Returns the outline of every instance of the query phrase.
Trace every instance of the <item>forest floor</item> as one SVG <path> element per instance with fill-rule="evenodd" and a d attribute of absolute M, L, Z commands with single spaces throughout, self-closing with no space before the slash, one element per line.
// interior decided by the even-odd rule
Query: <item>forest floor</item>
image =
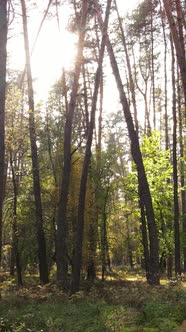
<path fill-rule="evenodd" d="M 0 332 L 105 332 L 186 332 L 186 282 L 170 282 L 162 279 L 161 286 L 155 287 L 149 286 L 141 276 L 134 274 L 124 273 L 110 274 L 104 283 L 100 281 L 96 281 L 95 285 L 90 289 L 86 282 L 84 286 L 84 290 L 70 297 L 57 289 L 56 285 L 52 283 L 45 286 L 34 285 L 35 281 L 35 277 L 27 276 L 25 279 L 25 286 L 19 289 L 15 286 L 15 281 L 5 276 L 4 279 L 0 274 Z"/>

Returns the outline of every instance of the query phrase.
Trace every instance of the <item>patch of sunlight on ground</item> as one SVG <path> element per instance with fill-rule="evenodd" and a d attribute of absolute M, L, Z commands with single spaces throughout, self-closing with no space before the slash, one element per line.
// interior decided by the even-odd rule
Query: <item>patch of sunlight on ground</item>
<path fill-rule="evenodd" d="M 160 282 L 162 285 L 166 285 L 170 283 L 170 280 L 166 279 L 161 279 Z"/>
<path fill-rule="evenodd" d="M 138 275 L 140 274 L 133 275 L 135 274 L 129 275 L 131 274 L 126 274 L 124 278 L 125 280 L 132 281 L 145 281 L 146 280 L 145 277 Z"/>

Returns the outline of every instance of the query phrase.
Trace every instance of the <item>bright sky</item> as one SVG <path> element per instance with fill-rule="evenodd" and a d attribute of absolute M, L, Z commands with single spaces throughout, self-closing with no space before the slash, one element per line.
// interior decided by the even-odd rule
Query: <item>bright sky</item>
<path fill-rule="evenodd" d="M 73 62 L 73 58 L 75 54 L 75 45 L 76 39 L 73 35 L 66 31 L 66 27 L 68 20 L 68 8 L 63 6 L 59 11 L 60 32 L 59 32 L 57 21 L 54 17 L 47 21 L 45 21 L 32 57 L 32 73 L 35 80 L 34 85 L 35 91 L 37 91 L 36 95 L 37 99 L 44 99 L 47 97 L 47 93 L 50 88 L 61 75 L 63 65 L 67 70 Z M 23 70 L 24 66 L 24 55 L 23 38 L 21 37 L 22 21 L 15 29 L 20 29 L 20 35 L 19 33 L 11 39 L 9 45 L 10 63 L 10 67 L 16 69 Z M 30 44 L 32 44 L 36 34 L 43 15 L 43 11 L 39 13 L 34 10 L 28 13 Z M 117 0 L 118 5 L 121 15 L 134 8 L 140 0 L 132 0 L 128 1 L 122 0 Z M 48 2 L 49 1 L 38 0 L 38 9 L 40 1 L 43 10 Z"/>

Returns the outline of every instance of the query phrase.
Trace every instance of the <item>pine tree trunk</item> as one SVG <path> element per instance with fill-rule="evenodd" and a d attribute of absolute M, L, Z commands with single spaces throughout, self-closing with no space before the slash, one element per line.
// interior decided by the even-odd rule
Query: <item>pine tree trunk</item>
<path fill-rule="evenodd" d="M 163 19 L 163 13 L 161 14 L 162 24 L 163 33 L 164 47 L 164 84 L 165 102 L 165 116 L 164 114 L 165 120 L 165 149 L 168 150 L 169 148 L 169 141 L 168 124 L 168 105 L 167 100 L 168 102 L 167 93 L 167 42 L 165 30 L 165 23 Z M 160 7 L 161 5 L 161 0 L 160 2 Z M 162 7 L 161 10 L 162 12 Z"/>
<path fill-rule="evenodd" d="M 181 194 L 181 201 L 182 219 L 182 223 L 183 239 L 182 244 L 183 242 L 183 260 L 184 264 L 183 269 L 184 267 L 184 272 L 186 272 L 186 199 L 185 180 L 185 175 L 184 149 L 184 141 L 183 122 L 182 116 L 181 97 L 181 93 L 179 83 L 179 73 L 178 76 L 178 84 L 177 82 L 178 90 L 178 101 L 179 121 L 179 138 L 180 158 L 180 174 Z"/>
<path fill-rule="evenodd" d="M 177 163 L 177 124 L 176 103 L 176 94 L 175 67 L 175 63 L 174 48 L 173 43 L 171 38 L 172 65 L 172 94 L 173 92 L 172 101 L 173 123 L 173 174 L 174 196 L 174 226 L 175 248 L 175 273 L 177 274 L 181 274 L 181 265 L 180 246 L 180 237 L 179 216 L 179 212 L 178 191 L 178 184 Z"/>
<path fill-rule="evenodd" d="M 156 128 L 156 120 L 155 97 L 155 77 L 154 60 L 154 41 L 153 24 L 154 26 L 153 17 L 153 0 L 151 3 L 151 21 L 150 25 L 151 29 L 151 71 L 152 89 L 152 97 L 153 115 L 153 124 L 155 130 Z"/>
<path fill-rule="evenodd" d="M 6 84 L 6 69 L 7 53 L 6 49 L 7 43 L 7 32 L 8 28 L 7 19 L 7 0 L 1 0 L 0 3 L 0 262 L 1 264 L 2 250 L 2 243 L 3 211 L 4 190 L 4 186 L 5 156 L 5 104 Z"/>
<path fill-rule="evenodd" d="M 83 59 L 83 53 L 85 32 L 86 22 L 87 18 L 88 2 L 87 0 L 83 0 L 82 5 L 81 25 L 79 35 L 78 48 L 74 73 L 74 78 L 70 100 L 67 113 L 64 134 L 64 161 L 62 179 L 62 184 L 58 210 L 57 215 L 57 222 L 56 245 L 56 252 L 57 274 L 57 281 L 60 287 L 61 287 L 65 290 L 67 290 L 69 286 L 68 283 L 68 256 L 67 243 L 68 239 L 67 210 L 67 202 L 69 189 L 69 185 L 71 170 L 71 145 L 72 129 L 72 125 L 76 103 L 77 94 L 78 90 L 78 85 Z"/>
<path fill-rule="evenodd" d="M 84 213 L 86 190 L 88 172 L 91 156 L 91 150 L 93 134 L 93 130 L 95 125 L 95 115 L 98 96 L 100 83 L 102 72 L 102 66 L 104 55 L 106 41 L 109 16 L 111 4 L 112 0 L 108 0 L 107 5 L 104 25 L 103 28 L 103 34 L 100 51 L 99 53 L 98 66 L 96 73 L 95 79 L 95 83 L 93 96 L 91 113 L 91 117 L 88 130 L 88 134 L 85 154 L 81 178 L 79 198 L 78 212 L 77 233 L 75 251 L 73 266 L 72 280 L 71 289 L 71 293 L 75 293 L 75 292 L 79 291 L 80 281 L 80 275 L 82 259 L 83 232 L 84 226 Z"/>
<path fill-rule="evenodd" d="M 182 215 L 182 220 L 183 238 L 183 254 L 184 268 L 184 272 L 186 272 L 186 191 L 185 189 L 182 189 L 181 193 L 181 197 Z M 184 171 L 184 163 L 185 162 L 181 161 L 181 180 L 181 187 L 184 188 L 185 184 Z M 183 149 L 180 145 L 180 157 L 183 158 L 184 154 Z"/>
<path fill-rule="evenodd" d="M 112 46 L 108 37 L 107 38 L 107 49 L 110 59 L 111 65 L 118 89 L 120 97 L 120 101 L 122 105 L 124 114 L 126 121 L 129 135 L 131 142 L 131 150 L 132 156 L 137 168 L 139 187 L 139 193 L 141 201 L 145 208 L 149 233 L 150 253 L 150 268 L 147 283 L 155 285 L 159 285 L 160 280 L 159 271 L 159 249 L 157 231 L 155 220 L 154 213 L 150 191 L 144 167 L 142 156 L 140 149 L 138 136 L 134 128 L 133 120 L 131 114 L 128 102 L 125 93 L 123 89 L 123 85 L 118 67 Z M 94 0 L 95 6 L 97 10 L 97 13 L 100 26 L 103 24 L 101 13 L 97 0 Z"/>
<path fill-rule="evenodd" d="M 142 237 L 142 241 L 144 256 L 145 268 L 147 280 L 148 280 L 149 273 L 150 269 L 150 257 L 149 250 L 148 237 L 147 232 L 146 217 L 145 213 L 144 206 L 141 202 L 140 200 L 139 203 L 139 204 L 141 212 L 141 225 Z"/>
<path fill-rule="evenodd" d="M 114 0 L 115 5 L 118 19 L 120 29 L 121 33 L 123 46 L 124 48 L 127 65 L 128 74 L 129 78 L 129 83 L 132 102 L 132 103 L 134 110 L 134 119 L 136 132 L 138 133 L 138 124 L 137 111 L 136 100 L 135 91 L 135 87 L 133 78 L 132 73 L 132 69 L 130 59 L 128 52 L 126 40 L 124 29 L 122 25 L 121 17 L 120 17 L 118 8 L 116 0 Z"/>
<path fill-rule="evenodd" d="M 126 217 L 126 231 L 127 247 L 127 252 L 128 250 L 127 254 L 128 262 L 130 266 L 131 269 L 135 268 L 134 267 L 133 257 L 133 253 L 131 244 L 131 240 L 130 231 L 129 225 L 128 214 Z"/>
<path fill-rule="evenodd" d="M 106 258 L 106 247 L 107 237 L 106 226 L 107 222 L 106 205 L 106 199 L 104 205 L 104 210 L 102 215 L 101 232 L 101 258 L 102 276 L 102 281 L 106 280 L 105 279 L 105 274 L 107 269 Z"/>
<path fill-rule="evenodd" d="M 182 17 L 181 19 L 179 11 L 178 13 L 178 29 L 177 31 L 177 27 L 172 11 L 171 1 L 169 0 L 163 0 L 165 10 L 166 14 L 169 24 L 174 46 L 176 51 L 176 55 L 180 71 L 182 82 L 184 96 L 185 104 L 186 107 L 186 64 L 185 51 L 183 39 L 182 22 Z M 176 0 L 176 8 L 178 12 L 180 7 L 181 7 L 180 2 L 179 0 Z"/>
<path fill-rule="evenodd" d="M 16 263 L 17 284 L 18 286 L 22 286 L 23 284 L 22 279 L 22 275 L 20 259 L 20 255 L 18 245 L 18 237 L 17 218 L 17 206 L 18 186 L 18 181 L 17 181 L 14 167 L 13 163 L 12 152 L 10 152 L 10 163 L 12 175 L 13 189 L 13 215 L 12 234 L 12 259 L 13 263 L 11 267 L 12 269 L 11 273 L 12 272 L 14 272 L 14 268 L 13 264 Z M 14 256 L 14 260 L 13 258 Z"/>
<path fill-rule="evenodd" d="M 29 127 L 31 150 L 32 167 L 33 179 L 33 183 L 35 203 L 36 226 L 37 228 L 38 253 L 40 280 L 41 283 L 44 284 L 48 283 L 48 270 L 46 252 L 46 248 L 45 237 L 43 227 L 43 221 L 42 208 L 41 197 L 40 180 L 39 167 L 37 147 L 36 140 L 35 117 L 34 112 L 35 112 L 34 107 L 34 97 L 32 79 L 30 59 L 29 41 L 28 37 L 27 18 L 25 0 L 21 0 L 22 12 L 23 25 L 24 39 L 25 48 L 26 64 L 27 75 L 28 93 L 29 115 Z"/>
<path fill-rule="evenodd" d="M 89 219 L 88 217 L 89 222 L 88 227 L 88 250 L 87 271 L 87 280 L 91 281 L 93 283 L 96 277 L 96 251 L 97 247 L 98 229 L 98 221 L 97 217 L 95 199 L 95 195 L 92 181 L 94 180 L 90 178 L 89 185 L 89 189 L 91 193 L 91 198 L 89 198 L 88 208 L 89 214 Z"/>

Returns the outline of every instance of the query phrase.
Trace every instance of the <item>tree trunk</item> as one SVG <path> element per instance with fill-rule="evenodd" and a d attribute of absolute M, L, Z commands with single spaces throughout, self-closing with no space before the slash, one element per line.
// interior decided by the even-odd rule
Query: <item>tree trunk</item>
<path fill-rule="evenodd" d="M 124 48 L 128 72 L 129 80 L 130 91 L 132 99 L 132 103 L 134 110 L 134 119 L 136 132 L 138 133 L 138 127 L 137 110 L 136 102 L 135 89 L 134 80 L 133 80 L 131 63 L 130 62 L 130 58 L 128 52 L 127 46 L 124 29 L 122 25 L 122 22 L 120 17 L 118 8 L 116 0 L 114 0 L 115 5 L 118 18 L 119 25 L 121 33 L 122 41 Z"/>
<path fill-rule="evenodd" d="M 171 1 L 169 0 L 163 0 L 165 10 L 166 14 L 168 20 L 171 33 L 176 52 L 176 55 L 180 71 L 182 82 L 184 95 L 185 105 L 186 107 L 186 62 L 184 45 L 183 40 L 182 31 L 182 27 L 180 30 L 180 25 L 182 25 L 182 23 L 179 16 L 178 21 L 179 19 L 178 27 L 179 25 L 178 31 L 177 29 L 175 20 L 173 16 L 172 11 Z M 180 4 L 179 0 L 177 0 L 176 7 L 177 5 L 177 11 Z"/>
<path fill-rule="evenodd" d="M 184 268 L 184 272 L 186 272 L 186 195 L 185 182 L 185 178 L 184 174 L 185 174 L 184 149 L 184 138 L 182 113 L 181 102 L 181 96 L 179 82 L 179 73 L 178 75 L 178 96 L 179 124 L 179 138 L 180 158 L 180 174 L 181 194 L 181 199 L 182 219 L 183 239 L 183 254 Z"/>
<path fill-rule="evenodd" d="M 12 235 L 12 259 L 14 256 L 13 262 L 17 263 L 16 264 L 17 282 L 18 287 L 23 285 L 22 278 L 22 273 L 21 269 L 20 256 L 18 246 L 18 238 L 17 219 L 17 203 L 18 189 L 18 185 L 17 181 L 14 167 L 13 163 L 12 152 L 10 152 L 10 163 L 12 175 L 13 189 L 14 194 L 13 199 L 13 216 Z"/>
<path fill-rule="evenodd" d="M 32 79 L 30 59 L 29 41 L 28 37 L 27 18 L 25 0 L 21 0 L 22 12 L 23 25 L 24 39 L 25 48 L 26 64 L 27 75 L 28 93 L 29 115 L 29 126 L 31 149 L 32 167 L 33 177 L 33 181 L 35 204 L 36 225 L 37 229 L 38 252 L 40 279 L 40 283 L 44 284 L 48 283 L 48 272 L 46 252 L 46 248 L 45 237 L 43 227 L 42 202 L 41 201 L 40 178 L 38 156 L 36 140 L 35 118 L 34 113 L 34 97 Z"/>
<path fill-rule="evenodd" d="M 165 115 L 164 113 L 165 121 L 165 150 L 168 150 L 169 148 L 169 141 L 168 124 L 168 109 L 167 86 L 167 40 L 165 30 L 165 23 L 163 18 L 163 14 L 161 4 L 161 0 L 160 2 L 161 15 L 162 27 L 163 32 L 164 50 L 164 84 L 165 102 Z"/>
<path fill-rule="evenodd" d="M 100 51 L 99 53 L 98 66 L 96 73 L 95 79 L 95 83 L 93 96 L 91 113 L 91 117 L 88 130 L 88 134 L 82 172 L 81 178 L 79 198 L 78 212 L 77 233 L 75 251 L 73 266 L 72 280 L 71 289 L 71 293 L 79 291 L 80 281 L 80 275 L 82 259 L 83 230 L 84 228 L 84 213 L 86 190 L 88 172 L 91 156 L 91 148 L 93 135 L 93 131 L 95 124 L 95 116 L 97 101 L 99 90 L 100 83 L 102 72 L 102 66 L 104 55 L 106 41 L 109 16 L 111 4 L 112 0 L 108 0 L 107 5 L 105 17 L 105 21 L 103 27 L 103 34 Z"/>
<path fill-rule="evenodd" d="M 7 0 L 1 0 L 0 3 L 0 59 L 0 262 L 1 264 L 2 246 L 2 230 L 3 210 L 4 189 L 4 185 L 5 155 L 5 104 L 6 84 L 6 69 L 7 53 L 6 49 L 7 43 L 7 32 L 8 28 L 7 19 Z"/>
<path fill-rule="evenodd" d="M 83 80 L 84 96 L 84 106 L 85 110 L 84 114 L 85 118 L 85 126 L 84 124 L 85 130 L 84 128 L 85 132 L 85 137 L 87 137 L 88 128 L 89 124 L 89 110 L 88 103 L 87 86 L 86 77 L 85 64 L 83 64 Z"/>
<path fill-rule="evenodd" d="M 94 282 L 94 281 L 96 277 L 96 251 L 97 247 L 98 229 L 98 217 L 96 211 L 95 196 L 94 189 L 91 176 L 91 171 L 89 176 L 90 178 L 89 184 L 90 196 L 90 197 L 88 201 L 88 206 L 87 208 L 89 213 L 88 222 L 89 220 L 88 227 L 88 251 L 87 270 L 87 280 Z"/>
<path fill-rule="evenodd" d="M 142 242 L 144 254 L 144 259 L 145 265 L 146 277 L 148 281 L 148 279 L 150 268 L 150 259 L 149 250 L 148 237 L 147 232 L 146 217 L 145 213 L 144 206 L 139 199 L 139 204 L 141 212 L 141 224 L 142 238 Z"/>
<path fill-rule="evenodd" d="M 157 231 L 155 220 L 154 213 L 150 191 L 144 167 L 142 156 L 140 149 L 138 136 L 134 128 L 133 120 L 131 114 L 129 106 L 123 87 L 123 85 L 120 74 L 112 46 L 108 37 L 107 38 L 107 50 L 109 55 L 112 68 L 114 74 L 118 89 L 120 97 L 120 101 L 122 105 L 124 114 L 126 121 L 129 135 L 131 142 L 131 151 L 133 159 L 136 165 L 138 174 L 139 190 L 140 197 L 142 204 L 144 204 L 146 214 L 149 233 L 150 253 L 150 268 L 148 278 L 147 280 L 149 284 L 159 285 L 159 249 Z M 97 0 L 94 0 L 100 26 L 103 24 L 101 13 Z"/>
<path fill-rule="evenodd" d="M 63 287 L 64 291 L 68 289 L 68 280 L 67 276 L 68 272 L 68 266 L 67 237 L 67 203 L 69 187 L 70 176 L 71 170 L 71 147 L 72 125 L 76 103 L 77 94 L 78 90 L 78 85 L 81 68 L 83 60 L 83 53 L 85 32 L 86 22 L 87 18 L 88 2 L 89 1 L 85 0 L 82 2 L 82 6 L 81 25 L 79 35 L 78 48 L 74 73 L 74 78 L 70 100 L 68 107 L 68 111 L 66 116 L 66 120 L 64 134 L 64 162 L 62 178 L 62 184 L 58 210 L 57 215 L 57 222 L 56 245 L 56 252 L 57 274 L 57 281 L 59 285 Z"/>
<path fill-rule="evenodd" d="M 102 281 L 106 280 L 105 279 L 105 274 L 107 269 L 106 258 L 106 251 L 107 233 L 106 229 L 107 221 L 106 205 L 106 201 L 107 201 L 105 198 L 104 209 L 102 214 L 101 229 L 101 258 L 102 276 Z"/>
<path fill-rule="evenodd" d="M 167 275 L 168 279 L 172 278 L 173 263 L 173 255 L 171 254 L 169 254 L 167 260 Z"/>
<path fill-rule="evenodd" d="M 95 229 L 95 222 L 94 220 L 90 222 L 88 235 L 89 247 L 88 252 L 89 250 L 89 254 L 87 268 L 87 280 L 89 280 L 93 283 L 96 277 L 96 268 L 95 259 L 96 247 L 97 229 Z"/>
<path fill-rule="evenodd" d="M 127 247 L 127 259 L 129 264 L 132 270 L 134 268 L 133 255 L 132 247 L 131 242 L 130 230 L 129 223 L 128 215 L 126 215 L 126 231 Z"/>
<path fill-rule="evenodd" d="M 152 46 L 151 53 L 151 71 L 152 89 L 152 97 L 153 115 L 153 123 L 154 131 L 156 128 L 156 120 L 155 97 L 155 76 L 154 59 L 154 37 L 153 28 L 154 24 L 153 17 L 153 0 L 151 3 L 151 21 L 150 25 L 151 31 L 151 48 Z"/>
<path fill-rule="evenodd" d="M 181 266 L 180 247 L 180 241 L 179 212 L 178 191 L 178 184 L 177 163 L 177 124 L 176 103 L 176 93 L 175 88 L 176 90 L 175 73 L 175 63 L 174 48 L 173 43 L 171 38 L 172 65 L 172 93 L 173 93 L 172 97 L 172 101 L 173 123 L 173 174 L 174 196 L 174 226 L 175 248 L 175 273 L 177 274 L 181 274 Z"/>

